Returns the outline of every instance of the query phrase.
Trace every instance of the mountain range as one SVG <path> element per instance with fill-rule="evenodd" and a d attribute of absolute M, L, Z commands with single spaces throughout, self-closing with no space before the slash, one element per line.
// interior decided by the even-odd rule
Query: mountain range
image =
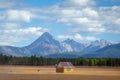
<path fill-rule="evenodd" d="M 54 39 L 52 35 L 50 33 L 46 32 L 44 33 L 36 40 L 29 45 L 24 47 L 5 46 L 0 46 L 0 53 L 2 53 L 6 55 L 19 56 L 30 56 L 34 55 L 36 56 L 53 57 L 68 57 L 72 58 L 77 57 L 113 57 L 111 58 L 115 57 L 117 58 L 119 57 L 120 59 L 120 43 L 116 44 L 114 44 L 106 40 L 100 39 L 102 40 L 98 40 L 91 42 L 88 46 L 87 44 L 87 47 L 85 43 L 80 43 L 74 40 L 70 39 L 64 40 L 66 41 L 59 42 L 58 40 Z"/>

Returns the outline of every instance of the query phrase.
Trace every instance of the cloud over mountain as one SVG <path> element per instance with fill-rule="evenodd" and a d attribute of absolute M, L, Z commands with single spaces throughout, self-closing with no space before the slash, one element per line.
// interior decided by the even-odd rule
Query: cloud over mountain
<path fill-rule="evenodd" d="M 103 38 L 110 40 L 119 41 L 120 37 L 119 39 L 118 37 L 120 33 L 120 14 L 119 16 L 120 10 L 119 1 L 117 0 L 91 0 L 61 0 L 53 4 L 49 5 L 48 4 L 55 1 L 48 2 L 50 1 L 48 1 L 44 7 L 40 5 L 40 4 L 45 1 L 39 0 L 33 0 L 29 1 L 25 0 L 0 0 L 0 35 L 0 44 L 3 45 L 17 45 L 19 46 L 27 44 L 33 41 L 40 35 L 44 32 L 48 31 L 53 32 L 56 38 L 62 40 L 66 38 L 70 38 L 81 41 L 92 41 L 97 40 Z M 115 38 L 111 38 L 111 36 L 113 37 Z M 6 40 L 9 39 L 9 41 Z"/>

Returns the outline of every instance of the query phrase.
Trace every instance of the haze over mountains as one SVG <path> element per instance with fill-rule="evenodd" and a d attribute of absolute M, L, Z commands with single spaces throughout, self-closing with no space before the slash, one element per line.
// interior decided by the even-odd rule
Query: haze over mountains
<path fill-rule="evenodd" d="M 101 39 L 103 40 L 97 40 L 92 42 L 88 45 L 86 47 L 86 44 L 77 42 L 71 39 L 68 39 L 64 41 L 60 42 L 54 39 L 52 35 L 50 33 L 46 32 L 44 34 L 39 37 L 39 38 L 29 45 L 24 47 L 20 47 L 6 46 L 0 46 L 0 52 L 7 55 L 18 56 L 30 56 L 34 55 L 37 56 L 54 57 L 114 57 L 118 58 L 119 57 L 120 59 L 120 43 L 116 44 L 112 44 L 111 42 Z"/>

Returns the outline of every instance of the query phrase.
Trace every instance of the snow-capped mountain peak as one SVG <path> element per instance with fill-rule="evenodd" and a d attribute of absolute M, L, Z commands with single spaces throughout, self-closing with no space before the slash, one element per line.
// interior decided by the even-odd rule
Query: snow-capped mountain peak
<path fill-rule="evenodd" d="M 69 45 L 73 51 L 78 52 L 82 51 L 84 48 L 85 47 L 84 44 L 77 42 L 72 39 L 68 39 L 62 42 L 63 43 Z"/>
<path fill-rule="evenodd" d="M 93 47 L 98 47 L 103 48 L 103 47 L 111 45 L 112 43 L 106 40 L 102 39 L 100 40 L 98 40 L 91 42 L 90 46 Z"/>

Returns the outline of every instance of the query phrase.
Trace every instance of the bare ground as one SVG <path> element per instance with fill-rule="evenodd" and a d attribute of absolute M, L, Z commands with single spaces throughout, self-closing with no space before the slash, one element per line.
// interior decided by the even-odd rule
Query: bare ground
<path fill-rule="evenodd" d="M 26 66 L 0 66 L 0 80 L 120 80 L 120 67 L 79 67 L 75 68 L 75 72 L 71 73 L 57 73 L 55 72 L 55 68 L 53 67 L 45 67 L 47 66 L 42 67 L 38 67 Z"/>

